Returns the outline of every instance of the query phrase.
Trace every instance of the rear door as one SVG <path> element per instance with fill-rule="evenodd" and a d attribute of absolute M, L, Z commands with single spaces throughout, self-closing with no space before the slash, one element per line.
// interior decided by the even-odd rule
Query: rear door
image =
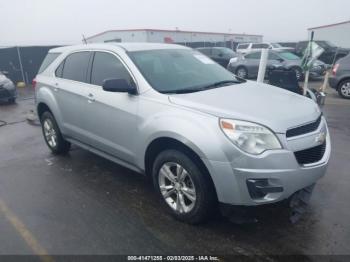
<path fill-rule="evenodd" d="M 120 159 L 129 163 L 134 163 L 134 147 L 136 128 L 138 100 L 138 96 L 126 93 L 110 92 L 104 91 L 102 87 L 104 80 L 120 78 L 126 79 L 130 84 L 135 85 L 134 80 L 124 64 L 116 54 L 108 52 L 96 51 L 94 54 L 91 70 L 89 90 L 89 101 L 85 113 L 88 117 L 87 128 L 90 137 L 91 145 L 106 153 L 110 154 Z"/>
<path fill-rule="evenodd" d="M 63 128 L 65 135 L 66 135 L 83 142 L 87 142 L 86 123 L 86 113 L 85 113 L 87 101 L 86 94 L 87 96 L 87 73 L 92 53 L 87 51 L 83 51 L 69 54 L 56 70 L 56 81 L 54 84 L 54 89 L 61 115 L 63 124 Z"/>
<path fill-rule="evenodd" d="M 254 77 L 256 77 L 258 73 L 259 66 L 261 55 L 261 51 L 257 51 L 245 55 L 244 59 L 245 65 L 247 68 L 249 76 Z"/>

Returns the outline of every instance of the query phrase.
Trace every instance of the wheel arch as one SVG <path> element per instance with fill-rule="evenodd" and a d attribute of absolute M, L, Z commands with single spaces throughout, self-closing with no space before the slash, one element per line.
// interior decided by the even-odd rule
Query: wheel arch
<path fill-rule="evenodd" d="M 337 89 L 336 88 L 337 92 L 341 86 L 345 81 L 349 81 L 350 80 L 350 76 L 346 76 L 344 77 L 338 82 Z"/>
<path fill-rule="evenodd" d="M 147 177 L 151 178 L 152 172 L 153 164 L 156 158 L 161 152 L 165 150 L 172 149 L 177 150 L 183 153 L 193 161 L 197 165 L 201 172 L 205 175 L 207 179 L 209 179 L 213 187 L 215 195 L 217 199 L 217 194 L 214 182 L 213 181 L 208 169 L 204 162 L 202 160 L 197 152 L 189 146 L 177 139 L 169 137 L 158 137 L 151 142 L 148 146 L 145 153 L 144 157 L 145 173 Z"/>

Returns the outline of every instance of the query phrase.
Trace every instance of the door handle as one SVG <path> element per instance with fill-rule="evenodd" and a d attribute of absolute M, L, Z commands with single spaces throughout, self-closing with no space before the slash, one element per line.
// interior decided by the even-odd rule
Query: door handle
<path fill-rule="evenodd" d="M 60 84 L 56 83 L 54 85 L 54 91 L 57 91 L 55 92 L 59 91 L 59 85 Z"/>
<path fill-rule="evenodd" d="M 94 95 L 91 93 L 89 93 L 88 96 L 88 102 L 91 103 L 95 101 Z"/>

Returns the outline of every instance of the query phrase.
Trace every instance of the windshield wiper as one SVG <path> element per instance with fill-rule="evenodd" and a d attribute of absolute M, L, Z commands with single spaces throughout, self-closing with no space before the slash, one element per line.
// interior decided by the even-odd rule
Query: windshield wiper
<path fill-rule="evenodd" d="M 224 86 L 226 86 L 233 83 L 234 84 L 242 83 L 242 81 L 236 80 L 226 80 L 222 81 L 219 81 L 205 86 L 201 87 L 201 91 L 206 90 L 212 89 Z"/>
<path fill-rule="evenodd" d="M 180 94 L 191 93 L 196 92 L 203 91 L 216 88 L 234 83 L 235 84 L 242 83 L 242 81 L 236 80 L 223 80 L 225 81 L 220 81 L 209 84 L 204 86 L 198 87 L 188 88 L 173 90 L 167 90 L 163 92 L 165 93 L 176 94 Z"/>

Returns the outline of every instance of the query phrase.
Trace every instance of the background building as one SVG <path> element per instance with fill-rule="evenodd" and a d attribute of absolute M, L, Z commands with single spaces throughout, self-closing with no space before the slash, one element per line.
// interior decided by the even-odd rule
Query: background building
<path fill-rule="evenodd" d="M 86 39 L 87 43 L 106 42 L 147 42 L 174 43 L 181 44 L 193 47 L 216 46 L 224 46 L 234 48 L 239 42 L 262 42 L 264 36 L 260 35 L 237 34 L 231 33 L 198 32 L 191 31 L 173 30 L 145 29 L 132 29 L 128 30 L 112 30 L 103 32 L 87 38 Z"/>
<path fill-rule="evenodd" d="M 322 40 L 329 41 L 340 47 L 349 48 L 350 48 L 350 20 L 343 22 L 334 24 L 326 25 L 307 29 L 310 37 L 311 31 L 314 31 L 314 39 L 317 40 Z"/>

